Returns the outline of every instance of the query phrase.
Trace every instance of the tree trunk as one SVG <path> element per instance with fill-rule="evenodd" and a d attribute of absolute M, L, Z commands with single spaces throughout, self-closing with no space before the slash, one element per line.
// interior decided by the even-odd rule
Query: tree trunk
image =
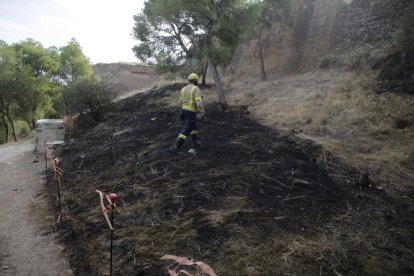
<path fill-rule="evenodd" d="M 220 76 L 217 70 L 216 66 L 210 57 L 207 57 L 207 60 L 209 65 L 210 71 L 212 75 L 216 86 L 216 90 L 219 100 L 220 105 L 223 110 L 226 110 L 228 107 L 222 86 Z"/>
<path fill-rule="evenodd" d="M 216 66 L 211 58 L 210 53 L 210 51 L 212 47 L 212 37 L 211 32 L 213 25 L 212 19 L 210 17 L 209 19 L 206 27 L 205 42 L 206 54 L 206 58 L 208 65 L 208 66 L 213 77 L 216 88 L 216 90 L 219 100 L 220 105 L 223 110 L 226 110 L 228 107 L 222 86 L 221 80 L 218 72 Z M 212 5 L 212 1 L 210 0 L 210 5 Z"/>
<path fill-rule="evenodd" d="M 4 142 L 8 143 L 9 141 L 9 126 L 6 119 L 6 105 L 4 97 L 1 94 L 0 97 L 0 107 L 2 118 L 3 124 L 5 128 L 5 135 L 6 141 Z"/>
<path fill-rule="evenodd" d="M 13 136 L 14 140 L 14 142 L 17 142 L 17 137 L 15 128 L 14 123 L 12 119 L 8 114 L 7 117 L 7 118 L 9 122 L 12 129 Z"/>
<path fill-rule="evenodd" d="M 33 130 L 33 124 L 32 120 L 28 119 L 26 121 L 28 125 L 30 130 Z"/>
<path fill-rule="evenodd" d="M 204 63 L 203 74 L 202 81 L 202 85 L 205 86 L 206 86 L 206 76 L 208 68 L 208 63 L 207 58 Z"/>
<path fill-rule="evenodd" d="M 190 52 L 188 48 L 186 47 L 184 42 L 181 36 L 181 28 L 173 24 L 169 24 L 172 29 L 173 29 L 175 38 L 178 42 L 181 48 L 185 53 L 187 57 L 193 58 L 191 57 L 190 56 Z"/>
<path fill-rule="evenodd" d="M 10 110 L 8 105 L 6 108 L 6 116 L 9 122 L 12 129 L 13 137 L 15 142 L 17 142 L 17 137 L 15 129 L 15 126 L 13 121 L 10 115 Z"/>
<path fill-rule="evenodd" d="M 258 51 L 261 74 L 261 77 L 262 81 L 266 81 L 267 79 L 264 62 L 263 47 L 263 42 L 262 35 L 264 27 L 264 22 L 263 24 L 264 16 L 264 10 L 262 10 L 261 15 L 259 20 L 259 24 L 258 43 Z"/>
<path fill-rule="evenodd" d="M 2 114 L 2 118 L 3 124 L 5 127 L 5 135 L 6 141 L 4 142 L 8 143 L 9 141 L 9 126 L 6 120 L 5 114 Z"/>

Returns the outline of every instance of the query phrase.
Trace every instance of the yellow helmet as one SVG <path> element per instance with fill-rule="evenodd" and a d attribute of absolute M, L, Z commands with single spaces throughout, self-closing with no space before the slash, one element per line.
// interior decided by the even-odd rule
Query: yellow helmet
<path fill-rule="evenodd" d="M 197 74 L 193 73 L 192 73 L 188 76 L 188 80 L 191 81 L 198 81 L 198 79 L 199 79 Z"/>

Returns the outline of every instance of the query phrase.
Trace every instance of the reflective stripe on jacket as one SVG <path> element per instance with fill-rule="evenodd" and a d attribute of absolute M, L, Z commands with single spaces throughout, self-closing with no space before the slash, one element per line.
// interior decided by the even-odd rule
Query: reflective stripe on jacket
<path fill-rule="evenodd" d="M 188 84 L 188 85 L 183 88 L 182 88 L 179 100 L 178 105 L 181 109 L 187 110 L 195 112 L 200 111 L 198 112 L 204 113 L 204 108 L 202 103 L 202 99 L 200 90 L 196 85 L 192 84 Z"/>

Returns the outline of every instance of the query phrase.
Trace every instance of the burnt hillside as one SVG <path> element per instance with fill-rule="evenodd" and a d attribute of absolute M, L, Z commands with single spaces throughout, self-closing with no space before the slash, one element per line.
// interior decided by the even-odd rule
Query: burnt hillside
<path fill-rule="evenodd" d="M 190 257 L 210 264 L 218 275 L 274 275 L 287 274 L 310 275 L 352 275 L 408 275 L 414 273 L 413 210 L 409 197 L 392 198 L 368 179 L 361 181 L 361 173 L 313 143 L 262 125 L 253 119 L 245 106 L 232 106 L 229 111 L 223 112 L 214 104 L 207 104 L 208 121 L 200 125 L 203 147 L 196 159 L 188 154 L 189 141 L 178 155 L 171 155 L 168 150 L 181 128 L 176 111 L 163 103 L 178 91 L 181 85 L 171 85 L 123 100 L 118 111 L 97 126 L 85 126 L 78 129 L 63 158 L 64 180 L 62 186 L 63 202 L 69 218 L 61 224 L 62 241 L 66 246 L 76 274 L 101 275 L 107 270 L 109 232 L 100 211 L 96 189 L 120 194 L 115 221 L 115 275 L 166 275 L 167 263 L 158 259 L 165 254 Z"/>
<path fill-rule="evenodd" d="M 230 67 L 226 72 L 227 98 L 231 104 L 248 105 L 253 117 L 269 127 L 297 132 L 299 136 L 315 140 L 329 150 L 362 170 L 367 170 L 377 183 L 389 192 L 413 189 L 414 171 L 411 164 L 414 163 L 414 117 L 413 76 L 414 72 L 413 59 L 403 55 L 400 48 L 399 39 L 403 29 L 410 28 L 405 22 L 412 17 L 411 1 L 377 0 L 370 1 L 360 0 L 290 0 L 289 16 L 272 24 L 263 34 L 264 60 L 268 78 L 266 82 L 261 82 L 258 56 L 257 38 L 239 45 Z"/>

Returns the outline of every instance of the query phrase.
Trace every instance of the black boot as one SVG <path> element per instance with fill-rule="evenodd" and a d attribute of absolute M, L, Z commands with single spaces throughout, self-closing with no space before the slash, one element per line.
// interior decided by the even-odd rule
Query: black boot
<path fill-rule="evenodd" d="M 201 144 L 199 138 L 198 140 L 197 134 L 192 134 L 191 136 L 193 143 L 195 149 L 199 149 L 201 148 Z"/>
<path fill-rule="evenodd" d="M 176 153 L 177 151 L 178 153 L 179 148 L 184 144 L 185 140 L 181 138 L 177 138 L 175 144 L 170 148 L 170 152 Z"/>

